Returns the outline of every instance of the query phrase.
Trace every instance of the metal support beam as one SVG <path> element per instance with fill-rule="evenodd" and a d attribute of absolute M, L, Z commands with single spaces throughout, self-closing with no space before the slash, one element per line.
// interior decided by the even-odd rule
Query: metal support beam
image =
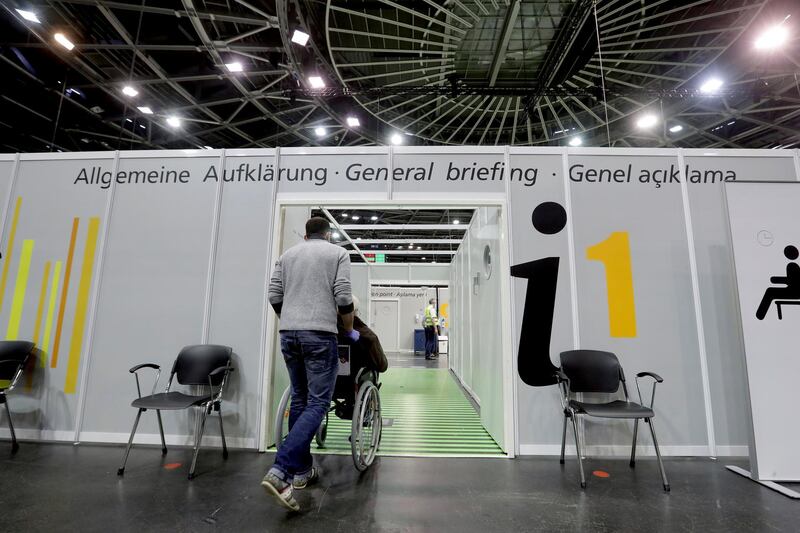
<path fill-rule="evenodd" d="M 520 10 L 520 0 L 513 0 L 510 6 L 507 8 L 497 47 L 495 51 L 489 72 L 489 86 L 494 87 L 501 68 L 505 60 L 506 53 L 510 39 L 516 25 L 517 18 Z"/>

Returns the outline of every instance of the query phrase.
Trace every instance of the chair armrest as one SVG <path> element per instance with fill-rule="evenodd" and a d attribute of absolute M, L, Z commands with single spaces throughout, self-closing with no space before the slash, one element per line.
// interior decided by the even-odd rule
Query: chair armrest
<path fill-rule="evenodd" d="M 211 372 L 209 373 L 209 377 L 212 377 L 218 375 L 227 371 L 228 372 L 233 372 L 235 369 L 231 366 L 222 366 L 215 369 Z"/>
<path fill-rule="evenodd" d="M 560 368 L 556 370 L 555 375 L 558 383 L 565 382 L 569 383 L 569 379 L 562 369 L 560 369 Z"/>
<path fill-rule="evenodd" d="M 14 389 L 22 373 L 23 369 L 23 365 L 24 361 L 16 360 L 0 360 L 0 366 L 4 366 L 13 365 L 18 367 L 13 377 L 9 380 L 9 385 L 4 391 L 9 392 Z"/>
<path fill-rule="evenodd" d="M 151 395 L 154 394 L 160 377 L 160 372 L 161 370 L 159 365 L 152 363 L 144 363 L 135 366 L 129 369 L 129 373 L 133 374 L 136 382 L 137 392 L 139 398 L 142 398 L 138 374 L 137 371 L 146 368 L 151 368 L 157 371 L 156 377 L 152 387 Z"/>
<path fill-rule="evenodd" d="M 234 367 L 229 363 L 228 365 L 219 367 L 211 371 L 208 376 L 208 383 L 211 391 L 213 392 L 213 387 L 212 378 L 223 373 L 223 378 L 219 385 L 219 388 L 211 403 L 221 402 L 223 392 L 226 384 L 227 378 L 229 373 L 234 371 Z"/>
<path fill-rule="evenodd" d="M 662 383 L 664 380 L 659 375 L 652 372 L 644 371 L 646 372 L 639 372 L 636 376 L 636 384 L 637 392 L 639 396 L 640 404 L 652 409 L 654 405 L 654 400 L 656 388 L 657 384 Z M 650 405 L 645 405 L 642 398 L 641 392 L 638 379 L 643 377 L 651 377 L 654 381 L 652 388 L 651 399 Z"/>
<path fill-rule="evenodd" d="M 160 366 L 156 364 L 152 363 L 145 363 L 134 366 L 130 369 L 129 370 L 130 373 L 134 373 L 143 368 L 151 368 L 156 370 L 160 370 Z"/>
<path fill-rule="evenodd" d="M 661 383 L 663 382 L 663 378 L 652 372 L 647 371 L 643 372 L 639 372 L 636 376 L 638 378 L 645 377 L 649 377 L 653 378 L 656 382 Z"/>

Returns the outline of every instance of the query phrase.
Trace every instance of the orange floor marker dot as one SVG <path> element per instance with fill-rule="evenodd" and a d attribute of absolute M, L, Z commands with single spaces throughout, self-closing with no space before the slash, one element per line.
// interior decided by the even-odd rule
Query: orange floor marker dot
<path fill-rule="evenodd" d="M 600 470 L 596 470 L 592 472 L 593 475 L 600 478 L 609 478 L 610 474 L 607 472 Z"/>
<path fill-rule="evenodd" d="M 175 463 L 168 463 L 164 465 L 164 469 L 171 470 L 173 470 L 181 467 L 183 463 L 179 463 L 177 462 Z"/>

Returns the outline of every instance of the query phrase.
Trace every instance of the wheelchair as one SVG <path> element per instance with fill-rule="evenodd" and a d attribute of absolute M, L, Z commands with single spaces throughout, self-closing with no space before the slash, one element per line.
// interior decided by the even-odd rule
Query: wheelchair
<path fill-rule="evenodd" d="M 360 350 L 351 350 L 351 345 L 339 345 L 339 369 L 331 404 L 315 436 L 316 443 L 321 448 L 325 446 L 329 416 L 331 412 L 340 419 L 351 420 L 351 431 L 350 440 L 353 462 L 357 470 L 364 471 L 372 465 L 380 443 L 382 426 L 379 373 L 375 370 L 367 368 Z M 276 415 L 274 431 L 277 450 L 288 433 L 288 425 L 291 396 L 291 385 L 283 393 Z"/>

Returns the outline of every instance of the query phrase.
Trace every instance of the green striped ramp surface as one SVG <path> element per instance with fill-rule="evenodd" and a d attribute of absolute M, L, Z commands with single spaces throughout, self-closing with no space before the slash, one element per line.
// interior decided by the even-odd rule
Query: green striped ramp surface
<path fill-rule="evenodd" d="M 447 369 L 390 368 L 386 373 L 382 374 L 380 394 L 383 420 L 391 419 L 392 424 L 384 427 L 378 455 L 437 456 L 451 457 L 466 456 L 506 456 L 482 425 L 479 416 Z M 350 453 L 351 421 L 339 419 L 331 412 L 325 448 L 321 449 L 314 443 L 311 448 L 317 453 Z"/>

